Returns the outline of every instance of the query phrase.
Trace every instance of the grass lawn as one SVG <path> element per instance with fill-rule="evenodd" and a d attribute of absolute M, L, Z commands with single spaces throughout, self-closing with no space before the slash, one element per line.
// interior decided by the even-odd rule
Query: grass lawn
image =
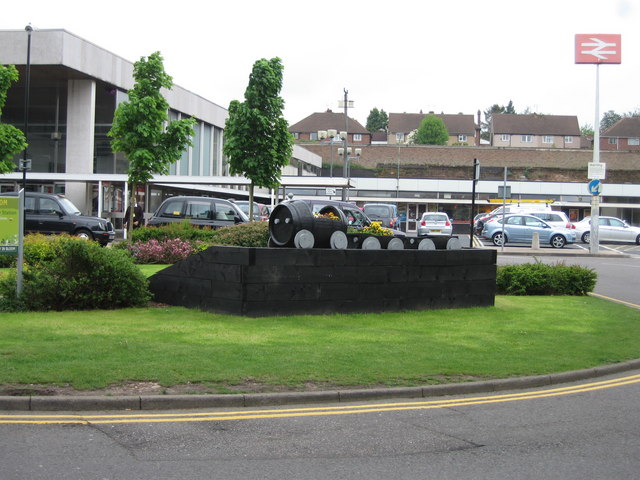
<path fill-rule="evenodd" d="M 303 389 L 306 383 L 343 386 L 411 385 L 464 380 L 468 378 L 500 378 L 518 375 L 542 374 L 591 367 L 640 357 L 640 311 L 593 297 L 525 297 L 497 296 L 495 307 L 395 313 L 248 318 L 207 313 L 178 307 L 143 308 L 106 311 L 80 311 L 0 314 L 0 384 L 68 384 L 80 389 L 94 389 L 125 381 L 153 381 L 165 386 L 194 382 L 209 385 L 212 392 L 226 392 L 232 386 L 255 382 L 276 388 L 282 387 Z"/>

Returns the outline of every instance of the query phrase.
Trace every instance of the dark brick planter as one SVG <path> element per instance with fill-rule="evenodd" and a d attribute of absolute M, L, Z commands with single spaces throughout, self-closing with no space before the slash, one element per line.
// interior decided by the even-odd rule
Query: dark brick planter
<path fill-rule="evenodd" d="M 422 251 L 418 250 L 351 250 L 272 248 L 213 247 L 165 269 L 150 277 L 150 288 L 158 302 L 215 312 L 252 316 L 417 310 L 494 305 L 496 285 L 496 251 L 475 249 Z"/>

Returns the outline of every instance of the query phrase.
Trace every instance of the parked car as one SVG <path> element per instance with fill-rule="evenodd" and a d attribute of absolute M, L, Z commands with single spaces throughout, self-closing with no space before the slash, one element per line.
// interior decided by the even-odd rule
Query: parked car
<path fill-rule="evenodd" d="M 270 213 L 269 207 L 261 203 L 253 202 L 253 213 L 254 221 L 268 221 Z M 234 203 L 244 212 L 247 217 L 249 217 L 249 208 L 250 202 L 241 200 L 233 200 Z"/>
<path fill-rule="evenodd" d="M 495 216 L 502 216 L 504 211 L 504 215 L 520 213 L 523 214 L 530 214 L 533 212 L 552 212 L 551 208 L 549 204 L 531 203 L 523 203 L 521 204 L 509 204 L 502 206 L 496 208 L 490 212 L 487 212 L 479 214 L 474 217 L 474 229 L 477 235 L 481 235 L 485 223 L 497 217 Z"/>
<path fill-rule="evenodd" d="M 163 225 L 188 220 L 193 226 L 219 228 L 240 223 L 247 223 L 249 219 L 236 204 L 227 200 L 209 197 L 187 196 L 178 196 L 165 199 L 147 223 L 148 226 Z"/>
<path fill-rule="evenodd" d="M 65 233 L 89 240 L 94 240 L 105 246 L 115 239 L 115 231 L 111 222 L 102 218 L 82 215 L 80 211 L 69 199 L 62 195 L 31 192 L 25 192 L 25 233 L 60 234 Z M 17 196 L 18 192 L 10 192 L 1 194 L 5 196 Z"/>
<path fill-rule="evenodd" d="M 356 229 L 360 229 L 371 225 L 372 221 L 357 205 L 349 202 L 335 200 L 313 199 L 300 199 L 310 205 L 313 213 L 317 213 L 324 207 L 328 205 L 334 206 L 340 209 L 345 215 L 348 226 Z M 395 236 L 403 237 L 407 235 L 403 232 L 398 230 L 392 229 Z"/>
<path fill-rule="evenodd" d="M 424 212 L 418 224 L 417 231 L 418 236 L 436 235 L 447 236 L 451 236 L 453 231 L 452 223 L 446 213 L 442 212 Z"/>
<path fill-rule="evenodd" d="M 599 241 L 628 242 L 634 242 L 640 246 L 640 228 L 628 225 L 625 221 L 618 218 L 606 216 L 598 216 L 598 237 Z M 591 217 L 585 217 L 584 219 L 574 224 L 576 233 L 578 239 L 585 243 L 590 243 Z"/>
<path fill-rule="evenodd" d="M 496 216 L 496 220 L 485 224 L 481 236 L 492 241 L 494 245 L 499 246 L 508 243 L 531 243 L 533 238 L 533 233 L 538 233 L 540 245 L 547 243 L 556 248 L 562 248 L 567 244 L 576 242 L 576 231 L 561 227 L 554 227 L 542 220 L 532 215 L 516 214 L 512 214 L 504 216 Z"/>
<path fill-rule="evenodd" d="M 546 211 L 540 212 L 536 211 L 532 211 L 527 213 L 543 220 L 547 223 L 555 227 L 561 227 L 571 229 L 575 229 L 574 223 L 571 223 L 569 219 L 565 213 L 561 211 Z"/>
<path fill-rule="evenodd" d="M 398 215 L 397 206 L 392 204 L 371 203 L 369 204 L 364 204 L 363 211 L 371 221 L 376 221 L 380 222 L 382 227 L 389 228 L 398 228 Z"/>

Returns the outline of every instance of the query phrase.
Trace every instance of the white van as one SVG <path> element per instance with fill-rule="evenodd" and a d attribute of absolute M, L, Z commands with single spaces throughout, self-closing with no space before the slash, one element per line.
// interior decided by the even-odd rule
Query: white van
<path fill-rule="evenodd" d="M 505 214 L 523 213 L 527 214 L 531 212 L 539 212 L 552 211 L 550 204 L 534 203 L 530 204 L 505 204 L 505 210 L 506 208 Z M 486 216 L 492 215 L 503 214 L 503 205 L 493 210 L 490 214 Z"/>

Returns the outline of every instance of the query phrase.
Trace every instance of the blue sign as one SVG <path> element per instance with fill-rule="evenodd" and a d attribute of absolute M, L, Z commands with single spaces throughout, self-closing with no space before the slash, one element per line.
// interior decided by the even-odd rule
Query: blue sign
<path fill-rule="evenodd" d="M 595 195 L 600 195 L 600 194 L 602 190 L 602 185 L 601 180 L 597 179 L 595 179 L 590 182 L 589 181 L 588 187 L 590 194 Z"/>

